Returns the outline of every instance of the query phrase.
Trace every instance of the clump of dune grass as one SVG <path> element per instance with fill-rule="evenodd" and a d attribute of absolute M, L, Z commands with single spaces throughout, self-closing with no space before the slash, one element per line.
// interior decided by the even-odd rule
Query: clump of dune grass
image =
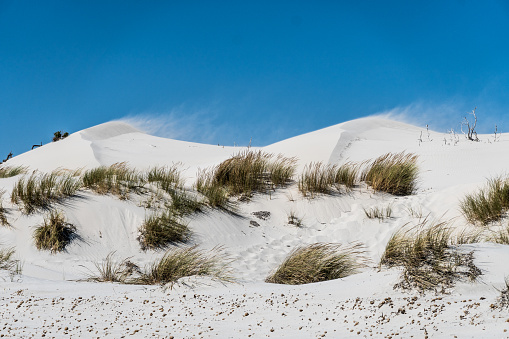
<path fill-rule="evenodd" d="M 200 193 L 206 198 L 209 205 L 214 208 L 218 208 L 226 210 L 235 210 L 236 208 L 235 202 L 230 201 L 230 195 L 229 191 L 214 179 L 213 173 L 214 172 L 210 171 L 203 170 L 198 172 L 197 178 L 195 184 L 196 190 Z"/>
<path fill-rule="evenodd" d="M 342 278 L 355 273 L 359 269 L 365 265 L 362 245 L 358 244 L 351 246 L 342 246 L 341 244 L 323 243 L 317 243 L 306 246 L 300 247 L 293 250 L 276 270 L 267 277 L 265 281 L 271 283 L 297 285 Z"/>
<path fill-rule="evenodd" d="M 15 253 L 14 249 L 10 248 L 8 249 L 0 249 L 0 269 L 3 270 L 11 270 L 17 266 L 18 262 L 18 260 L 13 260 L 12 257 Z"/>
<path fill-rule="evenodd" d="M 489 241 L 500 244 L 508 244 L 509 246 L 509 226 L 505 226 L 496 230 L 492 230 L 489 235 L 488 238 Z"/>
<path fill-rule="evenodd" d="M 303 227 L 303 221 L 301 217 L 297 216 L 297 213 L 293 210 L 291 210 L 288 215 L 287 217 L 288 219 L 288 223 L 289 225 L 293 225 L 300 228 L 301 227 Z"/>
<path fill-rule="evenodd" d="M 76 193 L 81 187 L 81 181 L 71 174 L 64 174 L 55 172 L 40 174 L 34 173 L 28 177 L 24 176 L 17 181 L 14 186 L 11 195 L 11 201 L 13 204 L 20 205 L 23 213 L 30 214 L 39 209 L 44 209 L 49 208 L 51 204 L 76 195 Z"/>
<path fill-rule="evenodd" d="M 125 163 L 117 163 L 110 166 L 102 166 L 87 170 L 83 173 L 82 178 L 83 186 L 94 191 L 99 194 L 111 194 L 115 195 L 121 199 L 129 199 L 129 193 L 133 191 L 138 191 L 142 189 L 145 183 L 145 180 L 142 174 L 136 170 L 131 168 Z"/>
<path fill-rule="evenodd" d="M 179 164 L 168 167 L 154 167 L 149 170 L 146 176 L 146 180 L 150 183 L 154 183 L 161 189 L 167 193 L 170 194 L 174 193 L 177 190 L 182 188 L 184 184 L 184 180 L 179 169 Z"/>
<path fill-rule="evenodd" d="M 139 235 L 138 239 L 143 250 L 163 248 L 168 246 L 169 244 L 183 242 L 187 241 L 190 236 L 190 231 L 187 225 L 182 222 L 179 217 L 169 211 L 165 211 L 158 214 L 154 214 L 147 217 L 139 229 Z"/>
<path fill-rule="evenodd" d="M 48 250 L 54 253 L 63 251 L 68 244 L 76 237 L 76 227 L 70 223 L 66 221 L 65 217 L 62 212 L 58 212 L 53 210 L 45 217 L 42 225 L 37 227 L 34 232 L 34 238 L 37 249 L 42 250 Z"/>
<path fill-rule="evenodd" d="M 181 189 L 170 192 L 171 202 L 168 207 L 172 214 L 182 217 L 199 212 L 200 212 L 202 207 L 203 203 L 199 201 L 196 196 L 189 193 L 185 189 Z"/>
<path fill-rule="evenodd" d="M 329 194 L 340 191 L 343 188 L 350 190 L 358 184 L 358 166 L 351 163 L 347 163 L 340 166 L 329 164 L 325 164 L 321 162 L 317 162 L 306 165 L 299 179 L 298 184 L 299 191 L 305 196 L 315 197 L 318 194 Z"/>
<path fill-rule="evenodd" d="M 27 169 L 26 167 L 20 166 L 11 167 L 9 166 L 0 166 L 0 178 L 7 178 L 15 176 L 26 173 Z"/>
<path fill-rule="evenodd" d="M 408 155 L 403 152 L 398 154 L 388 153 L 377 158 L 373 161 L 366 163 L 364 169 L 361 174 L 361 180 L 367 182 L 374 190 L 400 196 L 410 195 L 415 191 L 418 177 L 417 155 L 409 153 Z"/>
<path fill-rule="evenodd" d="M 209 276 L 216 279 L 224 281 L 233 281 L 230 265 L 231 261 L 225 254 L 222 248 L 218 247 L 208 251 L 204 251 L 199 249 L 195 246 L 187 248 L 174 248 L 170 249 L 164 254 L 162 258 L 145 267 L 138 278 L 132 281 L 133 283 L 154 285 L 155 284 L 163 285 L 176 282 L 180 278 L 191 276 Z"/>
<path fill-rule="evenodd" d="M 129 258 L 124 259 L 120 261 L 116 261 L 114 257 L 116 252 L 110 252 L 105 259 L 100 263 L 95 263 L 95 265 L 97 272 L 96 274 L 91 274 L 87 281 L 106 282 L 110 282 L 129 283 L 133 275 L 140 272 L 140 270 L 138 266 L 130 261 Z"/>
<path fill-rule="evenodd" d="M 460 202 L 460 208 L 465 217 L 470 223 L 475 224 L 487 225 L 491 222 L 500 220 L 505 214 L 509 208 L 509 180 L 498 177 L 489 180 L 487 186 L 481 189 L 476 193 L 466 195 L 464 199 Z"/>
<path fill-rule="evenodd" d="M 6 192 L 2 190 L 0 190 L 0 225 L 5 226 L 9 226 L 9 224 L 7 218 L 7 210 L 4 208 L 2 203 L 3 199 L 3 194 Z"/>
<path fill-rule="evenodd" d="M 496 304 L 492 305 L 492 308 L 496 308 L 495 307 L 504 309 L 509 308 L 509 279 L 507 276 L 505 279 L 505 287 L 504 289 L 500 291 L 500 295 L 497 300 Z"/>
<path fill-rule="evenodd" d="M 445 222 L 432 222 L 427 219 L 410 229 L 401 229 L 392 236 L 379 263 L 388 267 L 403 267 L 402 281 L 394 286 L 405 289 L 432 290 L 440 291 L 453 286 L 457 280 L 465 279 L 473 281 L 482 273 L 475 265 L 473 261 L 473 252 L 465 252 L 461 250 L 454 244 L 453 229 Z"/>
<path fill-rule="evenodd" d="M 392 209 L 390 205 L 384 208 L 382 207 L 375 207 L 367 209 L 364 209 L 365 215 L 370 219 L 378 219 L 379 221 L 383 221 L 386 219 L 390 219 L 392 216 Z"/>
<path fill-rule="evenodd" d="M 272 154 L 260 151 L 247 150 L 239 153 L 221 163 L 217 166 L 208 171 L 202 171 L 199 175 L 196 185 L 198 190 L 208 198 L 213 201 L 210 205 L 222 206 L 223 200 L 230 196 L 242 196 L 248 198 L 254 193 L 265 193 L 278 187 L 285 187 L 290 183 L 295 172 L 296 164 L 296 159 L 292 158 L 287 158 L 280 155 L 276 156 Z"/>

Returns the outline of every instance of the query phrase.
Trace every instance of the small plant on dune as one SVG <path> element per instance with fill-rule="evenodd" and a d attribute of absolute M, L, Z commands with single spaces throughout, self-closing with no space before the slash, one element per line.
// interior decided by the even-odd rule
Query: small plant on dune
<path fill-rule="evenodd" d="M 116 252 L 110 252 L 105 259 L 100 263 L 96 263 L 95 266 L 97 271 L 97 275 L 93 274 L 87 279 L 88 281 L 105 282 L 110 282 L 129 283 L 131 278 L 135 274 L 140 273 L 140 270 L 138 266 L 130 261 L 129 258 L 124 259 L 119 262 L 115 261 L 114 257 Z"/>
<path fill-rule="evenodd" d="M 190 236 L 190 230 L 186 224 L 181 223 L 180 219 L 169 211 L 166 211 L 159 214 L 155 214 L 147 217 L 139 230 L 139 235 L 138 239 L 143 250 L 163 248 L 173 243 L 184 242 L 188 240 Z"/>
<path fill-rule="evenodd" d="M 38 209 L 42 209 L 49 208 L 51 204 L 76 195 L 76 193 L 81 187 L 81 181 L 70 174 L 60 174 L 55 171 L 51 173 L 40 174 L 34 173 L 30 176 L 20 178 L 14 185 L 11 195 L 11 203 L 21 205 L 22 211 L 26 214 L 30 214 L 34 212 Z"/>
<path fill-rule="evenodd" d="M 497 307 L 503 309 L 509 308 L 509 279 L 507 276 L 505 279 L 505 287 L 504 289 L 500 291 L 500 296 L 499 296 L 496 304 L 492 305 L 492 309 L 493 308 Z"/>
<path fill-rule="evenodd" d="M 0 166 L 0 178 L 7 178 L 15 176 L 26 173 L 27 170 L 26 167 L 20 166 L 13 167 L 5 166 Z"/>
<path fill-rule="evenodd" d="M 342 278 L 355 273 L 365 265 L 364 250 L 360 244 L 346 247 L 339 244 L 325 243 L 317 243 L 297 248 L 290 253 L 284 261 L 265 281 L 271 283 L 295 285 L 311 283 Z"/>
<path fill-rule="evenodd" d="M 415 191 L 418 177 L 417 155 L 413 154 L 406 154 L 403 152 L 398 154 L 388 153 L 377 158 L 373 161 L 367 163 L 361 175 L 361 180 L 367 182 L 374 190 L 400 196 L 409 195 Z"/>
<path fill-rule="evenodd" d="M 34 232 L 34 238 L 37 249 L 42 250 L 48 250 L 54 253 L 63 251 L 68 244 L 76 237 L 76 227 L 66 221 L 63 213 L 55 211 L 51 211 L 44 219 L 43 225 L 37 227 Z"/>
<path fill-rule="evenodd" d="M 445 288 L 452 287 L 457 280 L 466 279 L 473 281 L 481 274 L 480 270 L 476 267 L 473 261 L 473 252 L 463 252 L 457 246 L 453 245 L 453 229 L 445 222 L 431 222 L 426 219 L 421 223 L 411 229 L 401 229 L 392 236 L 379 263 L 388 267 L 403 267 L 402 281 L 394 286 L 405 289 L 432 290 L 445 290 Z"/>
<path fill-rule="evenodd" d="M 494 243 L 503 244 L 509 245 L 509 224 L 508 226 L 502 227 L 495 231 L 491 231 L 491 233 L 488 237 L 488 240 L 494 242 Z"/>
<path fill-rule="evenodd" d="M 68 132 L 58 131 L 56 132 L 55 132 L 53 137 L 52 140 L 54 142 L 62 140 L 69 136 L 69 134 Z"/>
<path fill-rule="evenodd" d="M 171 212 L 175 215 L 182 217 L 195 213 L 200 212 L 203 204 L 194 196 L 182 189 L 183 190 L 176 190 L 170 193 L 171 199 L 171 203 L 168 207 Z"/>
<path fill-rule="evenodd" d="M 137 171 L 128 167 L 126 163 L 117 163 L 110 166 L 102 166 L 85 171 L 82 177 L 83 186 L 94 191 L 99 194 L 113 194 L 122 199 L 128 199 L 130 191 L 140 191 L 145 183 L 143 176 Z"/>
<path fill-rule="evenodd" d="M 307 164 L 302 173 L 298 182 L 299 191 L 305 196 L 315 197 L 318 194 L 330 194 L 334 192 L 339 191 L 344 187 L 347 191 L 350 190 L 358 184 L 358 168 L 355 164 L 349 163 L 339 166 L 338 165 L 324 164 L 321 162 Z"/>
<path fill-rule="evenodd" d="M 293 225 L 297 227 L 303 227 L 303 223 L 302 218 L 298 217 L 295 211 L 293 210 L 292 209 L 288 215 L 288 223 L 289 225 Z"/>
<path fill-rule="evenodd" d="M 509 180 L 498 177 L 489 181 L 486 187 L 481 189 L 476 193 L 466 195 L 464 199 L 460 202 L 460 208 L 465 217 L 470 223 L 475 224 L 487 225 L 491 222 L 500 220 L 502 218 L 509 208 Z"/>
<path fill-rule="evenodd" d="M 233 281 L 230 265 L 231 261 L 224 253 L 222 248 L 218 247 L 208 251 L 204 251 L 199 249 L 195 246 L 188 248 L 174 248 L 167 251 L 162 258 L 149 265 L 141 272 L 140 277 L 134 280 L 133 283 L 154 285 L 155 284 L 163 285 L 174 283 L 181 278 L 191 276 L 209 276 L 216 279 L 224 281 Z"/>
<path fill-rule="evenodd" d="M 365 215 L 370 219 L 378 219 L 379 221 L 383 221 L 386 219 L 390 219 L 392 216 L 392 209 L 390 205 L 389 205 L 385 208 L 381 207 L 383 208 L 376 207 L 368 209 L 364 209 Z"/>
<path fill-rule="evenodd" d="M 19 261 L 17 260 L 13 260 L 12 257 L 15 253 L 14 249 L 10 248 L 11 249 L 0 249 L 0 270 L 13 270 L 17 265 Z"/>

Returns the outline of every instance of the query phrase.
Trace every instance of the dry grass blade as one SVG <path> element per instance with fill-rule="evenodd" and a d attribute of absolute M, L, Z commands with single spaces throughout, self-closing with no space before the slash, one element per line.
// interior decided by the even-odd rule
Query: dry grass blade
<path fill-rule="evenodd" d="M 75 226 L 67 222 L 64 216 L 61 212 L 51 211 L 44 219 L 43 225 L 37 227 L 34 232 L 34 238 L 37 249 L 42 250 L 48 250 L 54 253 L 63 251 L 68 244 L 73 240 L 76 235 L 76 230 Z"/>
<path fill-rule="evenodd" d="M 3 270 L 11 270 L 16 267 L 16 266 L 18 262 L 17 260 L 13 260 L 12 257 L 15 253 L 14 249 L 10 248 L 11 249 L 0 249 L 0 269 Z"/>
<path fill-rule="evenodd" d="M 342 246 L 341 244 L 323 243 L 317 243 L 306 246 L 297 248 L 292 251 L 283 262 L 265 281 L 271 283 L 297 285 L 342 278 L 353 274 L 359 269 L 365 265 L 364 250 L 362 245 L 358 244 L 351 246 Z"/>
<path fill-rule="evenodd" d="M 230 265 L 231 261 L 224 253 L 222 248 L 218 247 L 208 251 L 199 250 L 196 246 L 188 248 L 176 248 L 168 250 L 161 259 L 146 267 L 138 279 L 132 282 L 140 284 L 158 284 L 163 285 L 176 282 L 179 278 L 190 276 L 209 276 L 216 279 L 224 281 L 233 281 Z"/>
<path fill-rule="evenodd" d="M 418 156 L 414 154 L 406 154 L 403 152 L 398 154 L 388 153 L 375 159 L 374 161 L 367 163 L 361 175 L 361 180 L 367 182 L 374 190 L 400 196 L 409 195 L 413 193 L 416 189 L 418 173 L 417 160 Z"/>
<path fill-rule="evenodd" d="M 390 205 L 389 205 L 385 208 L 381 207 L 376 207 L 368 209 L 364 209 L 365 215 L 370 219 L 378 219 L 379 221 L 383 221 L 386 219 L 390 219 L 392 216 L 392 209 Z"/>

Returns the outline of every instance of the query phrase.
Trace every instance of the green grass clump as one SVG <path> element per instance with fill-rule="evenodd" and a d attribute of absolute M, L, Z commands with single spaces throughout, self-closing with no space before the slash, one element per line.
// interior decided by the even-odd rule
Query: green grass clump
<path fill-rule="evenodd" d="M 460 208 L 465 217 L 470 223 L 475 224 L 487 225 L 491 222 L 500 220 L 502 218 L 509 208 L 509 180 L 500 177 L 489 180 L 487 186 L 476 193 L 467 195 L 460 203 Z"/>
<path fill-rule="evenodd" d="M 198 190 L 211 200 L 211 205 L 223 206 L 222 200 L 230 196 L 236 196 L 241 195 L 245 197 L 249 197 L 254 193 L 265 193 L 278 187 L 285 187 L 290 183 L 295 172 L 296 160 L 293 158 L 287 158 L 280 155 L 278 156 L 260 151 L 247 150 L 236 155 L 224 161 L 209 171 L 203 171 L 199 173 L 196 185 Z"/>
<path fill-rule="evenodd" d="M 13 167 L 5 166 L 0 166 L 0 178 L 7 178 L 15 176 L 26 173 L 27 170 L 26 167 L 20 166 Z"/>
<path fill-rule="evenodd" d="M 63 251 L 67 245 L 71 242 L 76 235 L 76 230 L 75 226 L 67 222 L 63 214 L 56 211 L 51 211 L 44 219 L 43 225 L 36 228 L 34 232 L 34 238 L 37 249 L 42 250 L 48 250 L 54 253 Z"/>
<path fill-rule="evenodd" d="M 87 170 L 83 173 L 82 178 L 83 186 L 94 191 L 99 194 L 112 194 L 117 196 L 122 199 L 128 199 L 130 192 L 139 190 L 144 186 L 145 182 L 143 175 L 134 169 L 128 167 L 126 163 L 117 163 L 110 166 L 101 166 L 93 169 Z"/>
<path fill-rule="evenodd" d="M 58 171 L 50 173 L 40 174 L 34 173 L 28 177 L 22 177 L 14 185 L 11 195 L 11 202 L 21 206 L 21 210 L 26 214 L 30 214 L 39 209 L 44 209 L 49 208 L 52 203 L 58 202 L 66 198 L 73 197 L 81 187 L 81 181 L 71 174 L 63 174 Z"/>
<path fill-rule="evenodd" d="M 205 196 L 209 205 L 214 208 L 220 208 L 226 210 L 235 210 L 235 203 L 230 201 L 230 195 L 227 189 L 222 185 L 214 180 L 213 172 L 209 171 L 199 171 L 195 184 L 196 190 L 204 196 Z"/>
<path fill-rule="evenodd" d="M 4 191 L 0 190 L 0 225 L 5 226 L 9 226 L 9 224 L 7 218 L 7 211 L 3 206 L 2 204 Z"/>
<path fill-rule="evenodd" d="M 347 163 L 340 166 L 329 164 L 324 164 L 321 162 L 307 164 L 306 165 L 299 179 L 298 184 L 299 191 L 305 196 L 315 197 L 318 194 L 331 194 L 335 192 L 339 192 L 342 188 L 346 188 L 347 191 L 350 190 L 358 184 L 358 166 L 351 163 Z"/>
<path fill-rule="evenodd" d="M 105 282 L 110 282 L 129 283 L 132 278 L 133 274 L 140 272 L 139 267 L 135 264 L 130 261 L 129 258 L 124 259 L 117 263 L 114 259 L 115 252 L 110 252 L 104 261 L 100 263 L 96 263 L 95 266 L 97 270 L 97 275 L 93 274 L 87 279 L 88 281 Z"/>
<path fill-rule="evenodd" d="M 401 229 L 392 236 L 388 243 L 379 264 L 391 267 L 403 267 L 402 280 L 396 286 L 404 289 L 433 290 L 443 290 L 454 285 L 455 281 L 465 278 L 472 281 L 476 280 L 481 273 L 473 261 L 473 252 L 466 253 L 461 251 L 454 243 L 453 230 L 446 222 L 430 222 L 426 219 L 412 229 Z"/>
<path fill-rule="evenodd" d="M 418 171 L 417 160 L 418 156 L 414 154 L 406 154 L 403 152 L 398 154 L 388 153 L 377 158 L 373 162 L 368 162 L 361 175 L 361 180 L 367 182 L 374 190 L 400 196 L 410 195 L 415 191 L 417 183 Z"/>
<path fill-rule="evenodd" d="M 178 165 L 174 165 L 168 168 L 164 167 L 155 167 L 150 169 L 146 175 L 147 182 L 151 183 L 155 183 L 158 187 L 164 191 L 169 194 L 173 194 L 177 190 L 182 188 L 184 184 L 184 180 L 183 179 Z"/>
<path fill-rule="evenodd" d="M 138 239 L 143 250 L 163 248 L 173 243 L 184 242 L 188 240 L 190 236 L 190 231 L 187 225 L 182 223 L 181 220 L 170 211 L 166 211 L 159 214 L 155 214 L 147 217 L 139 230 L 140 235 L 139 235 Z"/>
<path fill-rule="evenodd" d="M 230 261 L 225 255 L 221 248 L 215 248 L 208 252 L 200 250 L 196 246 L 188 248 L 174 248 L 167 251 L 162 258 L 147 266 L 138 278 L 133 281 L 134 283 L 151 285 L 158 284 L 163 285 L 176 282 L 179 278 L 190 276 L 209 276 L 216 279 L 224 281 L 232 281 L 233 278 L 231 274 Z"/>
<path fill-rule="evenodd" d="M 341 278 L 354 274 L 358 269 L 364 266 L 364 258 L 362 258 L 362 249 L 360 245 L 356 245 L 349 247 L 344 247 L 339 244 L 323 243 L 316 243 L 303 247 L 299 247 L 291 252 L 284 261 L 265 281 L 271 283 L 297 285 L 317 282 Z"/>

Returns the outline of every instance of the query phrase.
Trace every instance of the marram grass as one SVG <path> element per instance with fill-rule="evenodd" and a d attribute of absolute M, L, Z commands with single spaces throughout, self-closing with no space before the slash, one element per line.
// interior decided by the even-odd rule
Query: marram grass
<path fill-rule="evenodd" d="M 352 274 L 365 265 L 364 251 L 362 245 L 344 246 L 340 244 L 324 243 L 317 243 L 306 246 L 298 247 L 292 251 L 278 268 L 267 277 L 265 281 L 271 283 L 295 285 L 319 282 L 329 280 L 343 278 Z"/>
<path fill-rule="evenodd" d="M 147 216 L 144 222 L 139 229 L 139 235 L 138 239 L 143 250 L 164 248 L 171 244 L 183 242 L 187 241 L 189 238 L 191 233 L 187 225 L 182 222 L 180 218 L 169 211 L 165 211 L 161 213 Z"/>
<path fill-rule="evenodd" d="M 76 235 L 76 230 L 75 226 L 67 222 L 63 213 L 52 210 L 45 218 L 42 225 L 36 228 L 33 235 L 36 247 L 40 250 L 48 250 L 53 253 L 64 251 L 66 247 L 73 239 Z"/>

